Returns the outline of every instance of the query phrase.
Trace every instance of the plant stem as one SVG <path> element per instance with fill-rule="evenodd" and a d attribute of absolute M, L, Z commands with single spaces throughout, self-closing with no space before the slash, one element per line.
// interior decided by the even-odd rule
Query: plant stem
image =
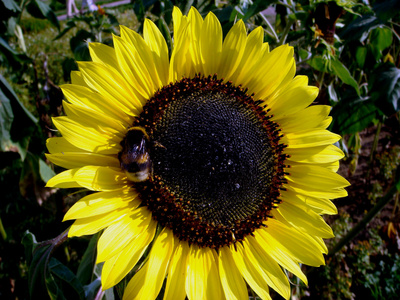
<path fill-rule="evenodd" d="M 2 223 L 1 217 L 0 219 L 0 233 L 4 241 L 7 239 L 7 234 Z"/>
<path fill-rule="evenodd" d="M 377 148 L 378 143 L 379 139 L 380 131 L 381 131 L 382 123 L 380 120 L 378 123 L 376 132 L 371 150 L 369 162 L 369 167 L 366 177 L 368 181 L 369 177 L 372 167 L 372 163 L 374 159 L 374 154 Z"/>
<path fill-rule="evenodd" d="M 261 11 L 259 14 L 259 15 L 263 20 L 272 33 L 274 39 L 275 39 L 278 43 L 279 39 L 274 29 L 271 24 L 266 17 Z"/>
<path fill-rule="evenodd" d="M 400 166 L 398 166 L 396 172 L 396 177 L 395 181 L 393 185 L 390 189 L 376 204 L 364 217 L 359 223 L 348 232 L 346 236 L 345 236 L 329 251 L 328 256 L 332 256 L 338 252 L 361 232 L 376 215 L 381 211 L 383 207 L 393 199 L 393 195 L 400 189 Z"/>

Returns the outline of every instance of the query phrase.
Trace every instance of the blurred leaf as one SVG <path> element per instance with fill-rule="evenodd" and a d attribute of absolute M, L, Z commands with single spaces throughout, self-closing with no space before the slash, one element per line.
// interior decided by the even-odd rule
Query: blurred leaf
<path fill-rule="evenodd" d="M 39 171 L 41 179 L 42 179 L 46 184 L 48 180 L 49 180 L 56 175 L 54 171 L 41 159 L 39 157 Z"/>
<path fill-rule="evenodd" d="M 275 3 L 279 1 L 269 0 L 256 0 L 252 2 L 246 2 L 248 3 L 252 3 L 252 4 L 248 6 L 242 5 L 241 7 L 243 14 L 244 12 L 243 21 L 245 22 L 250 18 L 262 11 L 266 9 L 270 5 L 273 3 Z M 246 3 L 245 1 L 242 3 Z"/>
<path fill-rule="evenodd" d="M 72 57 L 67 57 L 63 60 L 62 65 L 64 81 L 66 82 L 70 82 L 71 80 L 70 75 L 72 70 L 78 70 L 78 67 L 76 62 L 75 59 L 71 58 Z"/>
<path fill-rule="evenodd" d="M 112 288 L 108 288 L 110 289 L 105 290 L 105 295 L 104 293 L 105 299 L 106 300 L 114 300 L 115 298 L 114 293 L 114 289 Z"/>
<path fill-rule="evenodd" d="M 89 283 L 92 279 L 94 268 L 96 263 L 97 249 L 97 242 L 99 237 L 99 233 L 98 233 L 94 235 L 93 235 L 85 252 L 79 265 L 77 273 L 77 279 L 84 284 Z"/>
<path fill-rule="evenodd" d="M 332 116 L 334 120 L 332 124 L 333 131 L 342 134 L 347 134 L 356 133 L 363 130 L 370 125 L 373 120 L 375 120 L 378 112 L 376 107 L 372 100 L 366 99 L 362 99 L 352 98 L 356 100 L 348 99 L 343 99 L 336 105 L 334 107 L 332 111 Z"/>
<path fill-rule="evenodd" d="M 22 159 L 24 159 L 26 154 L 26 149 L 28 142 L 33 130 L 35 130 L 37 126 L 38 121 L 23 105 L 19 100 L 17 96 L 11 87 L 2 75 L 0 73 L 0 90 L 2 93 L 2 101 L 7 98 L 12 109 L 13 117 L 12 123 L 10 131 L 11 142 L 15 143 L 19 150 Z"/>
<path fill-rule="evenodd" d="M 374 11 L 375 11 L 377 16 L 382 22 L 386 22 L 392 18 L 397 14 L 399 13 L 400 9 L 400 1 L 396 0 L 386 0 L 382 1 L 376 1 L 373 6 Z"/>
<path fill-rule="evenodd" d="M 0 38 L 0 54 L 4 56 L 6 59 L 4 66 L 10 66 L 16 69 L 20 68 L 21 67 L 21 63 L 27 63 L 31 62 L 31 59 L 24 54 L 18 52 L 11 47 L 10 46 L 1 36 Z"/>
<path fill-rule="evenodd" d="M 354 87 L 357 92 L 358 96 L 360 93 L 359 88 L 357 83 L 353 77 L 350 73 L 348 69 L 344 66 L 342 62 L 335 57 L 333 57 L 331 61 L 331 67 L 334 74 L 338 76 L 341 80 L 343 82 L 353 87 Z"/>
<path fill-rule="evenodd" d="M 48 265 L 49 271 L 65 282 L 74 289 L 79 296 L 79 299 L 84 299 L 85 293 L 85 292 L 81 283 L 78 279 L 72 272 L 72 271 L 56 259 L 52 257 Z M 62 287 L 58 286 L 57 287 L 57 295 L 63 295 Z M 59 298 L 58 296 L 57 299 Z"/>
<path fill-rule="evenodd" d="M 42 19 L 46 19 L 50 21 L 54 26 L 58 28 L 59 31 L 60 27 L 57 16 L 55 14 L 49 5 L 40 0 L 31 0 L 27 5 L 26 7 L 28 12 L 34 17 Z"/>
<path fill-rule="evenodd" d="M 356 61 L 359 68 L 362 69 L 364 66 L 367 54 L 367 48 L 363 46 L 358 46 L 356 50 Z"/>
<path fill-rule="evenodd" d="M 369 14 L 358 18 L 346 26 L 345 28 L 339 35 L 342 40 L 347 43 L 351 41 L 358 40 L 362 42 L 367 38 L 370 31 L 375 28 L 382 24 L 380 20 L 373 14 Z"/>
<path fill-rule="evenodd" d="M 89 61 L 91 60 L 90 55 L 88 44 L 91 41 L 95 41 L 95 36 L 87 30 L 82 29 L 78 31 L 74 37 L 70 39 L 70 44 L 72 52 L 73 50 L 74 56 L 76 61 Z"/>
<path fill-rule="evenodd" d="M 371 98 L 382 111 L 388 116 L 390 116 L 399 111 L 400 111 L 400 70 L 393 65 L 389 63 L 380 66 L 372 72 L 369 83 L 371 87 Z"/>
<path fill-rule="evenodd" d="M 95 297 L 101 285 L 101 279 L 102 278 L 98 277 L 97 278 L 90 283 L 91 284 L 86 285 L 83 287 L 85 292 L 85 299 L 87 300 L 91 300 L 95 299 Z"/>
<path fill-rule="evenodd" d="M 33 234 L 32 234 L 29 230 L 25 231 L 21 242 L 24 247 L 25 251 L 25 258 L 29 266 L 31 263 L 32 259 L 32 255 L 34 248 L 37 244 L 37 242 L 34 234 Z"/>
<path fill-rule="evenodd" d="M 12 0 L 2 0 L 2 2 L 6 9 L 7 8 L 9 11 L 18 12 L 20 11 L 20 8 L 18 4 Z"/>
<path fill-rule="evenodd" d="M 10 101 L 7 96 L 3 93 L 2 89 L 0 89 L 0 104 L 1 102 L 0 109 L 0 149 L 3 151 L 7 150 L 6 149 L 6 145 L 8 145 L 10 140 L 10 132 L 14 116 L 11 105 Z"/>
<path fill-rule="evenodd" d="M 392 31 L 388 28 L 384 27 L 378 27 L 371 31 L 370 45 L 372 52 L 376 60 L 379 60 L 382 56 L 382 51 L 389 47 L 392 43 L 393 39 Z"/>
<path fill-rule="evenodd" d="M 53 39 L 55 40 L 60 39 L 62 37 L 73 28 L 77 27 L 76 26 L 76 24 L 74 20 L 68 20 L 66 24 L 66 27 Z"/>
<path fill-rule="evenodd" d="M 309 65 L 314 69 L 320 72 L 327 72 L 328 70 L 328 60 L 323 58 L 322 57 L 317 55 L 318 56 L 313 56 L 308 62 Z"/>

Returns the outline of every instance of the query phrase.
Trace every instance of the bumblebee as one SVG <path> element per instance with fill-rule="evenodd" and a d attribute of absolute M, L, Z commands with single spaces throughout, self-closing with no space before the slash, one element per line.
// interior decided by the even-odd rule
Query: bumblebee
<path fill-rule="evenodd" d="M 120 163 L 121 169 L 125 171 L 128 179 L 134 182 L 139 182 L 146 181 L 151 174 L 152 166 L 152 162 L 150 158 L 149 147 L 150 141 L 149 137 L 144 128 L 140 127 L 130 127 L 125 137 L 121 142 L 122 150 L 118 155 Z"/>

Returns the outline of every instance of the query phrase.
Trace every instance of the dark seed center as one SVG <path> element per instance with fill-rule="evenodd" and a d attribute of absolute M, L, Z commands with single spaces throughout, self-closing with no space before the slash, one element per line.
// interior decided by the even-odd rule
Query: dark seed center
<path fill-rule="evenodd" d="M 280 137 L 277 124 L 269 120 L 264 106 L 262 107 L 241 89 L 214 77 L 196 77 L 191 79 L 185 78 L 160 90 L 145 106 L 142 113 L 134 125 L 144 127 L 149 136 L 150 143 L 149 150 L 152 163 L 152 172 L 148 181 L 133 183 L 142 199 L 158 223 L 171 229 L 178 238 L 198 245 L 217 248 L 241 240 L 263 224 L 268 217 L 271 209 L 279 202 L 280 189 L 283 182 L 285 157 L 282 153 L 284 146 L 279 144 Z"/>
<path fill-rule="evenodd" d="M 231 226 L 237 221 L 243 219 L 257 211 L 264 200 L 268 197 L 274 171 L 274 165 L 275 159 L 270 145 L 268 133 L 261 122 L 250 108 L 242 103 L 238 102 L 235 96 L 211 90 L 200 90 L 188 95 L 179 95 L 164 112 L 163 116 L 154 128 L 152 139 L 160 143 L 163 147 L 156 146 L 152 149 L 153 171 L 176 196 L 190 202 L 184 205 L 184 209 L 193 212 L 211 224 Z"/>

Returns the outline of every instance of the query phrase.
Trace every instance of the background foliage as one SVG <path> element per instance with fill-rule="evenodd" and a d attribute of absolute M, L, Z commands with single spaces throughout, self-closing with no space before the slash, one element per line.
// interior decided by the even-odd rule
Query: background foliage
<path fill-rule="evenodd" d="M 0 160 L 0 187 L 2 191 L 0 206 L 0 299 L 28 299 L 32 297 L 44 299 L 120 299 L 127 280 L 107 291 L 99 290 L 101 265 L 95 265 L 97 234 L 92 237 L 66 240 L 65 231 L 71 223 L 62 223 L 63 214 L 82 195 L 81 191 L 72 192 L 45 188 L 45 184 L 59 169 L 48 162 L 44 156 L 46 139 L 57 135 L 50 118 L 63 114 L 61 103 L 63 97 L 58 85 L 69 82 L 71 70 L 77 69 L 76 61 L 90 60 L 87 43 L 97 41 L 112 45 L 112 34 L 119 34 L 119 23 L 141 32 L 145 16 L 156 22 L 171 48 L 173 41 L 171 13 L 175 4 L 186 14 L 193 5 L 204 15 L 213 10 L 221 22 L 225 34 L 238 18 L 243 19 L 249 31 L 260 25 L 264 28 L 266 41 L 274 48 L 286 42 L 294 47 L 298 73 L 309 76 L 310 83 L 321 88 L 317 103 L 331 105 L 334 119 L 330 129 L 344 137 L 339 146 L 345 151 L 346 156 L 340 171 L 352 184 L 347 198 L 336 201 L 339 211 L 339 216 L 330 216 L 328 220 L 332 225 L 337 238 L 328 241 L 329 253 L 326 266 L 318 268 L 303 268 L 309 278 L 309 288 L 301 284 L 296 277 L 291 276 L 293 299 L 396 299 L 400 293 L 400 216 L 398 203 L 400 184 L 398 167 L 400 160 L 400 13 L 400 1 L 317 1 L 200 1 L 135 1 L 117 8 L 108 8 L 101 2 L 97 11 L 80 14 L 61 22 L 60 14 L 65 13 L 65 3 L 57 0 L 1 0 L 0 5 Z"/>

